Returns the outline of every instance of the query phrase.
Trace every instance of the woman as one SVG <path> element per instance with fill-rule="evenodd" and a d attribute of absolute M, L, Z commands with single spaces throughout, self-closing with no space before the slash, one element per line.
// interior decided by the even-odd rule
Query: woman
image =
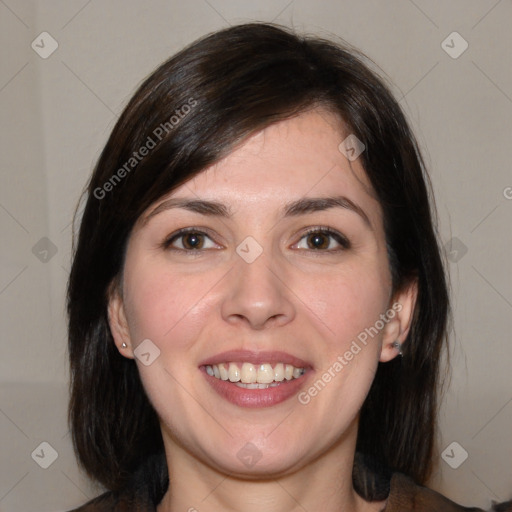
<path fill-rule="evenodd" d="M 382 83 L 353 51 L 321 39 L 301 38 L 278 26 L 250 24 L 229 28 L 199 40 L 159 67 L 141 86 L 118 120 L 91 179 L 69 283 L 68 300 L 72 386 L 70 417 L 76 454 L 87 473 L 109 491 L 78 510 L 198 511 L 243 510 L 401 511 L 468 510 L 421 486 L 431 474 L 435 439 L 439 361 L 445 345 L 449 305 L 447 287 L 420 154 L 399 106 Z M 498 510 L 512 510 L 510 502 Z"/>

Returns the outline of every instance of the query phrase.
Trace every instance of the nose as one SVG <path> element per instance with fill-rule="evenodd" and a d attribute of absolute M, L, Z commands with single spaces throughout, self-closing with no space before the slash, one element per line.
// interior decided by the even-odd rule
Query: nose
<path fill-rule="evenodd" d="M 292 301 L 293 293 L 285 282 L 285 277 L 275 264 L 270 266 L 270 259 L 262 255 L 250 264 L 240 258 L 236 263 L 234 271 L 230 272 L 229 283 L 220 309 L 224 320 L 233 325 L 246 325 L 255 330 L 261 330 L 271 327 L 283 326 L 292 321 L 296 314 L 295 307 Z"/>

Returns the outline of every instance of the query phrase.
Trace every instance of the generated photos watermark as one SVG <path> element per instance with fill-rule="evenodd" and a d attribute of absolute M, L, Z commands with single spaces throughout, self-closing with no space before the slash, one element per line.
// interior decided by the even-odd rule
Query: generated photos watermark
<path fill-rule="evenodd" d="M 133 152 L 131 157 L 100 187 L 96 187 L 93 192 L 94 197 L 99 200 L 103 199 L 143 160 L 158 144 L 168 134 L 185 118 L 198 103 L 193 97 L 190 97 L 185 104 L 179 107 L 169 119 L 169 120 L 158 125 L 148 137 L 145 142 L 138 150 Z"/>
<path fill-rule="evenodd" d="M 306 405 L 336 377 L 361 351 L 364 346 L 372 339 L 382 331 L 387 323 L 395 317 L 397 313 L 401 311 L 403 307 L 398 301 L 384 313 L 380 315 L 379 319 L 375 322 L 373 326 L 366 328 L 357 335 L 357 339 L 352 340 L 350 347 L 343 354 L 338 356 L 331 366 L 326 370 L 322 374 L 308 389 L 298 394 L 298 400 L 301 404 Z"/>

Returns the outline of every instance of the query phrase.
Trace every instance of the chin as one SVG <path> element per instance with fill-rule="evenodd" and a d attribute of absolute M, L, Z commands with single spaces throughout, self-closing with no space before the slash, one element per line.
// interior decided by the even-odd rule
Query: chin
<path fill-rule="evenodd" d="M 260 449 L 255 442 L 248 441 L 239 443 L 234 443 L 224 451 L 224 455 L 219 457 L 218 446 L 211 460 L 218 471 L 240 478 L 250 479 L 274 478 L 293 473 L 307 462 L 304 452 L 304 442 L 292 443 L 281 440 L 281 442 L 268 444 Z M 233 444 L 242 446 L 240 448 L 233 450 Z"/>

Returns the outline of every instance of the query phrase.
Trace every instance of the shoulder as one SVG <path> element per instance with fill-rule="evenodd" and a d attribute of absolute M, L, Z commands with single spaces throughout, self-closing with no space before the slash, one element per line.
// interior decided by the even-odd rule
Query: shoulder
<path fill-rule="evenodd" d="M 141 499 L 134 498 L 124 494 L 119 494 L 111 492 L 106 492 L 78 508 L 74 509 L 69 512 L 156 512 L 155 506 L 151 503 Z"/>
<path fill-rule="evenodd" d="M 410 478 L 400 473 L 394 473 L 391 480 L 388 502 L 384 512 L 401 512 L 405 511 L 416 512 L 485 512 L 479 508 L 470 508 L 459 505 L 438 493 L 425 487 L 418 485 Z M 489 512 L 512 512 L 512 501 L 500 504 L 495 504 Z"/>
<path fill-rule="evenodd" d="M 418 484 L 411 478 L 399 472 L 393 472 L 385 465 L 380 463 L 374 458 L 356 451 L 354 462 L 353 478 L 354 486 L 359 495 L 368 501 L 383 501 L 387 499 L 387 504 L 383 512 L 484 512 L 483 509 L 463 507 L 434 491 Z M 512 501 L 500 504 L 494 504 L 490 512 L 512 512 Z"/>
<path fill-rule="evenodd" d="M 157 505 L 161 500 L 168 487 L 168 481 L 166 461 L 164 452 L 148 456 L 134 473 L 129 478 L 122 490 L 117 492 L 113 491 L 108 491 L 78 508 L 69 512 L 156 512 Z"/>

